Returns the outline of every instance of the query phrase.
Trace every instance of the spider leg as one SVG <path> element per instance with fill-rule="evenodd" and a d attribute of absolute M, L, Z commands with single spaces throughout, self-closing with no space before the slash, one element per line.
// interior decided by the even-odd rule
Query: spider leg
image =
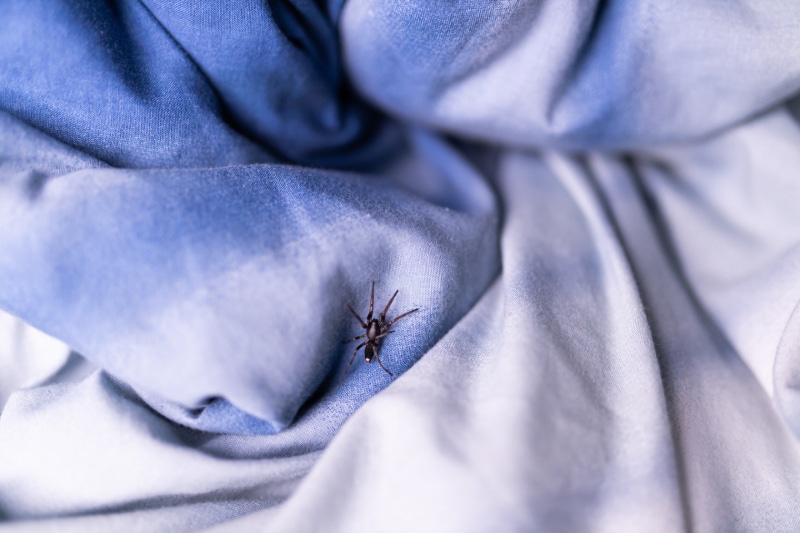
<path fill-rule="evenodd" d="M 391 376 L 393 376 L 392 372 L 391 372 L 385 367 L 380 359 L 378 351 L 376 346 L 374 349 L 375 356 L 381 368 Z"/>
<path fill-rule="evenodd" d="M 369 311 L 367 317 L 367 323 L 371 322 L 373 315 L 374 293 L 374 287 L 375 283 L 373 280 L 372 285 L 372 287 L 370 301 Z M 366 330 L 366 326 L 365 324 L 365 328 Z"/>
<path fill-rule="evenodd" d="M 384 326 L 389 327 L 400 319 L 420 309 L 418 308 L 414 308 L 416 309 L 411 310 L 396 317 Z"/>
<path fill-rule="evenodd" d="M 342 344 L 346 344 L 351 342 L 355 340 L 363 338 L 367 336 L 366 332 L 365 334 L 358 336 L 357 336 L 353 338 L 342 342 Z"/>
<path fill-rule="evenodd" d="M 380 315 L 380 321 L 381 323 L 385 322 L 385 316 L 398 293 L 400 292 L 397 289 L 386 305 L 385 309 L 383 311 Z"/>
<path fill-rule="evenodd" d="M 368 327 L 367 325 L 349 304 L 347 304 L 348 309 L 349 309 L 354 316 L 359 320 L 359 322 L 364 329 L 367 329 Z"/>
<path fill-rule="evenodd" d="M 388 331 L 377 336 L 374 338 L 378 339 L 382 338 L 388 335 L 389 334 L 394 332 L 394 330 L 390 331 Z"/>
<path fill-rule="evenodd" d="M 356 355 L 361 348 L 367 344 L 367 342 L 365 341 L 356 347 L 343 375 L 342 376 L 342 380 L 347 375 L 348 371 L 354 360 Z"/>

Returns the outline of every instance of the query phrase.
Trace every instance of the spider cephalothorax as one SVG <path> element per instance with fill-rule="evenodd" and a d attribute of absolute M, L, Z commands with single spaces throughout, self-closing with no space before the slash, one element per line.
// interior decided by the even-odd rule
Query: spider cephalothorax
<path fill-rule="evenodd" d="M 418 310 L 417 308 L 399 315 L 387 323 L 386 320 L 386 314 L 399 291 L 396 291 L 389 300 L 384 310 L 380 313 L 379 318 L 373 318 L 374 290 L 375 283 L 373 281 L 369 309 L 365 322 L 348 303 L 347 307 L 358 320 L 361 325 L 366 331 L 366 333 L 343 342 L 348 343 L 365 337 L 368 339 L 356 347 L 343 376 L 346 375 L 355 358 L 359 350 L 364 346 L 365 359 L 366 363 L 371 363 L 374 356 L 383 370 L 393 377 L 393 375 L 382 363 L 379 356 L 378 349 L 380 339 L 395 331 L 389 331 L 389 327 L 400 319 Z"/>

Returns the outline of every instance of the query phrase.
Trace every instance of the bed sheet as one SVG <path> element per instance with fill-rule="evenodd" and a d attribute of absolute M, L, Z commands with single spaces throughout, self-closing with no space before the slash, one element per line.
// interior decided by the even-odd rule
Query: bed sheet
<path fill-rule="evenodd" d="M 797 531 L 800 499 L 800 310 L 800 180 L 800 62 L 799 5 L 707 2 L 416 2 L 379 0 L 186 2 L 10 0 L 0 5 L 0 314 L 0 530 L 17 531 Z M 379 345 L 379 365 L 342 342 L 365 331 L 346 306 L 364 316 L 374 287 L 375 313 L 397 292 L 387 319 L 412 310 Z"/>

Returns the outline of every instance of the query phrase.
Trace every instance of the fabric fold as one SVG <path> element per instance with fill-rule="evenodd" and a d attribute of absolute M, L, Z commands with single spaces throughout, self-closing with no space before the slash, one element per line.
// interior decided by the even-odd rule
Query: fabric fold
<path fill-rule="evenodd" d="M 476 169 L 446 144 L 424 133 L 410 133 L 408 157 L 398 162 L 405 175 L 414 170 L 425 183 L 414 192 L 393 183 L 391 171 L 385 178 L 277 165 L 255 165 L 196 170 L 143 170 L 91 168 L 46 178 L 11 171 L 2 182 L 1 216 L 0 303 L 8 310 L 57 338 L 134 387 L 181 405 L 171 409 L 164 404 L 162 412 L 185 413 L 180 422 L 207 430 L 271 433 L 289 426 L 300 408 L 331 373 L 336 373 L 345 348 L 340 343 L 354 331 L 345 304 L 364 305 L 371 282 L 376 280 L 382 296 L 401 289 L 395 308 L 417 306 L 422 311 L 404 321 L 401 332 L 385 341 L 386 349 L 400 351 L 392 366 L 398 374 L 409 367 L 474 301 L 497 272 L 497 213 L 491 193 Z M 388 383 L 386 377 L 368 377 L 361 370 L 354 374 L 364 391 L 377 391 Z M 447 204 L 437 205 L 418 195 L 430 190 L 434 200 L 442 200 L 441 189 L 448 192 Z M 220 399 L 230 402 L 253 417 L 236 418 Z M 36 179 L 36 194 L 28 193 Z M 327 389 L 338 385 L 331 377 Z M 204 416 L 189 415 L 199 409 Z"/>
<path fill-rule="evenodd" d="M 342 16 L 343 54 L 354 84 L 369 99 L 398 118 L 459 135 L 508 146 L 560 148 L 570 150 L 636 150 L 660 143 L 693 141 L 721 131 L 773 107 L 800 90 L 797 33 L 785 21 L 798 19 L 800 7 L 790 4 L 718 6 L 709 2 L 680 3 L 605 1 L 583 3 L 463 0 L 445 7 L 439 2 L 419 4 L 381 0 L 352 0 L 346 3 Z"/>
<path fill-rule="evenodd" d="M 10 0 L 0 3 L 0 487 L 0 519 L 9 531 L 199 530 L 226 531 L 536 531 L 559 532 L 800 531 L 800 310 L 800 190 L 799 5 L 787 3 L 637 2 L 303 0 L 218 2 Z M 366 331 L 348 309 L 365 315 L 373 287 L 376 312 L 394 295 L 388 320 L 414 309 L 379 346 L 382 369 L 345 341 Z"/>

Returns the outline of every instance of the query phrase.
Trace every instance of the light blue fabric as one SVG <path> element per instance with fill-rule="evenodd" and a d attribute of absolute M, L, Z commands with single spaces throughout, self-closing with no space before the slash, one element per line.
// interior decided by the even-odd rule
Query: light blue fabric
<path fill-rule="evenodd" d="M 0 516 L 11 530 L 424 531 L 796 531 L 800 501 L 800 316 L 799 106 L 789 98 L 800 90 L 800 8 L 791 3 L 641 2 L 406 2 L 381 0 L 182 2 L 7 1 L 0 4 L 0 309 L 0 491 Z M 365 315 L 374 281 L 376 311 L 399 289 L 388 318 L 415 308 L 380 345 L 380 358 L 393 377 L 358 354 L 345 379 L 342 375 L 358 343 L 341 342 L 364 332 L 345 305 Z"/>
<path fill-rule="evenodd" d="M 800 5 L 790 2 L 765 5 L 745 1 L 721 8 L 715 2 L 601 1 L 581 2 L 479 1 L 411 3 L 388 0 L 350 0 L 343 18 L 343 49 L 354 83 L 373 101 L 407 119 L 461 135 L 513 146 L 579 149 L 632 149 L 665 142 L 683 142 L 712 134 L 770 108 L 795 93 L 800 82 L 800 38 L 792 24 L 800 15 Z"/>

